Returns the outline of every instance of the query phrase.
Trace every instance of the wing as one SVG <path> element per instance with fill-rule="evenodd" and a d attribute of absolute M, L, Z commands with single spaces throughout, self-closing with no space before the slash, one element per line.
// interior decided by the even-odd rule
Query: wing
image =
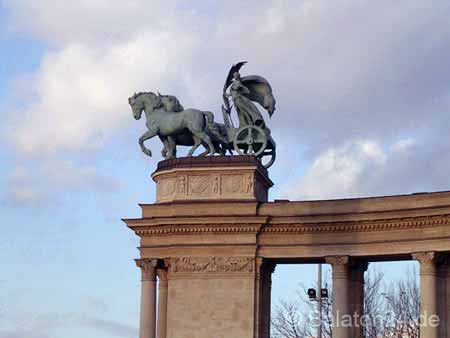
<path fill-rule="evenodd" d="M 255 74 L 250 76 L 246 76 L 241 78 L 242 84 L 248 88 L 250 92 L 247 96 L 250 100 L 257 102 L 268 111 L 269 115 L 272 116 L 275 110 L 275 106 L 276 102 L 272 92 L 272 89 L 268 81 L 264 78 Z"/>
<path fill-rule="evenodd" d="M 239 62 L 233 65 L 232 66 L 229 71 L 227 78 L 225 82 L 223 92 L 225 93 L 227 89 L 230 85 L 232 81 L 233 75 L 235 72 L 239 72 L 240 69 L 243 65 L 247 63 L 247 61 L 241 61 L 243 62 Z"/>

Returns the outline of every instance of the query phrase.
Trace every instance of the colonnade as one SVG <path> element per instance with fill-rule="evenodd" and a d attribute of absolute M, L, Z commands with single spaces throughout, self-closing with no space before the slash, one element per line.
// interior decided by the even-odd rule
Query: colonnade
<path fill-rule="evenodd" d="M 331 265 L 332 269 L 333 301 L 333 338 L 364 338 L 364 328 L 361 321 L 361 317 L 364 313 L 364 274 L 368 266 L 367 261 L 349 256 L 331 256 L 325 258 L 325 262 Z M 411 254 L 411 258 L 420 262 L 420 311 L 421 319 L 420 338 L 441 338 L 450 336 L 449 310 L 450 302 L 450 256 L 431 252 L 420 252 Z M 142 277 L 141 291 L 140 338 L 167 338 L 167 322 L 168 288 L 167 270 L 157 259 L 137 259 L 136 264 L 141 269 Z M 261 281 L 261 287 L 257 301 L 256 307 L 259 307 L 259 320 L 254 321 L 258 328 L 254 328 L 260 338 L 270 338 L 270 296 L 271 274 L 274 270 L 274 263 L 261 265 L 262 259 L 259 259 L 259 266 L 263 267 L 258 277 Z M 157 285 L 157 276 L 159 281 Z"/>
<path fill-rule="evenodd" d="M 362 338 L 364 334 L 364 321 L 360 319 L 364 312 L 364 273 L 367 269 L 367 261 L 347 256 L 326 257 L 325 261 L 332 266 L 333 302 L 333 338 Z M 420 338 L 436 338 L 449 337 L 450 333 L 449 313 L 450 297 L 450 279 L 449 256 L 432 252 L 421 252 L 411 254 L 411 258 L 420 262 Z"/>

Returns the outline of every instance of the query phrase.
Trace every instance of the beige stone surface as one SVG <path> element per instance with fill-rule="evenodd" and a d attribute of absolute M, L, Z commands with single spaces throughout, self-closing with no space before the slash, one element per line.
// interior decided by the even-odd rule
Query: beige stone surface
<path fill-rule="evenodd" d="M 153 176 L 158 185 L 158 199 L 156 204 L 142 204 L 142 218 L 123 220 L 140 238 L 140 254 L 142 259 L 155 259 L 168 268 L 167 309 L 166 338 L 209 338 L 214 337 L 269 338 L 270 276 L 261 268 L 281 263 L 315 263 L 329 261 L 335 256 L 334 275 L 337 301 L 342 312 L 361 311 L 361 289 L 351 301 L 349 289 L 362 288 L 362 272 L 352 265 L 343 270 L 338 257 L 348 259 L 343 263 L 413 259 L 412 253 L 432 253 L 437 257 L 448 257 L 450 250 L 450 192 L 443 192 L 384 197 L 319 201 L 283 201 L 267 202 L 256 187 L 267 189 L 270 185 L 258 184 L 259 166 L 222 164 L 218 168 L 206 162 L 216 160 L 202 159 L 200 165 L 192 167 L 161 168 Z M 450 273 L 439 265 L 436 271 L 422 270 L 422 308 L 439 313 L 445 321 L 439 332 L 431 330 L 423 333 L 422 337 L 450 338 L 449 315 Z M 360 337 L 360 330 L 336 331 L 336 338 Z M 251 175 L 253 183 L 245 183 L 245 175 Z M 429 265 L 422 265 L 423 269 L 428 269 Z"/>
<path fill-rule="evenodd" d="M 168 319 L 168 338 L 206 338 L 215 337 L 219 338 L 238 337 L 254 337 L 254 332 L 253 324 L 255 312 L 254 300 L 255 284 L 254 272 L 250 272 L 246 266 L 242 266 L 236 271 L 224 271 L 225 264 L 220 271 L 211 271 L 211 269 L 203 269 L 200 264 L 199 271 L 195 273 L 195 268 L 190 268 L 188 272 L 169 272 Z"/>

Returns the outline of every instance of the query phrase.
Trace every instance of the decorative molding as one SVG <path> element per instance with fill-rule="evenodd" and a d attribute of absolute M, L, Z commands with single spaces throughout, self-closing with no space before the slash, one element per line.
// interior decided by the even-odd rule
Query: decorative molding
<path fill-rule="evenodd" d="M 142 236 L 155 236 L 177 234 L 188 234 L 211 233 L 257 233 L 260 229 L 262 225 L 257 225 L 245 224 L 241 225 L 225 226 L 222 224 L 220 225 L 209 225 L 187 226 L 180 225 L 175 227 L 172 226 L 154 227 L 142 229 L 136 229 L 135 231 L 137 235 Z"/>
<path fill-rule="evenodd" d="M 365 232 L 376 231 L 397 230 L 417 228 L 424 228 L 450 224 L 450 215 L 441 215 L 437 216 L 422 217 L 402 219 L 394 219 L 370 221 L 366 220 L 359 221 L 339 222 L 307 223 L 289 224 L 290 225 L 280 224 L 273 224 L 269 227 L 264 227 L 261 232 L 272 233 L 313 233 L 336 232 Z"/>
<path fill-rule="evenodd" d="M 254 272 L 255 261 L 255 257 L 184 257 L 180 258 L 173 258 L 169 259 L 169 273 L 234 273 L 247 272 L 249 273 Z"/>
<path fill-rule="evenodd" d="M 222 224 L 201 224 L 197 225 L 181 224 L 174 226 L 172 224 L 153 226 L 140 225 L 133 228 L 138 236 L 153 236 L 175 234 L 221 233 L 251 233 L 255 232 L 281 234 L 329 233 L 340 232 L 367 232 L 397 230 L 426 228 L 450 224 L 450 215 L 443 216 L 434 216 L 392 220 L 362 221 L 356 221 L 345 223 L 339 222 L 313 223 L 281 225 L 276 223 L 267 225 L 261 224 L 257 225 L 253 224 L 234 224 L 229 226 Z"/>

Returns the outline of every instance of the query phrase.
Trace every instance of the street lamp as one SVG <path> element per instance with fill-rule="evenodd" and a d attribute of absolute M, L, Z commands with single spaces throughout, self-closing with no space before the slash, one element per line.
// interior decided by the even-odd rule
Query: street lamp
<path fill-rule="evenodd" d="M 319 323 L 318 327 L 317 336 L 318 338 L 322 338 L 322 300 L 328 298 L 328 291 L 326 288 L 322 288 L 322 264 L 318 264 L 318 273 L 317 292 L 315 288 L 310 288 L 306 291 L 308 296 L 311 301 L 317 301 L 318 310 L 319 318 Z"/>

